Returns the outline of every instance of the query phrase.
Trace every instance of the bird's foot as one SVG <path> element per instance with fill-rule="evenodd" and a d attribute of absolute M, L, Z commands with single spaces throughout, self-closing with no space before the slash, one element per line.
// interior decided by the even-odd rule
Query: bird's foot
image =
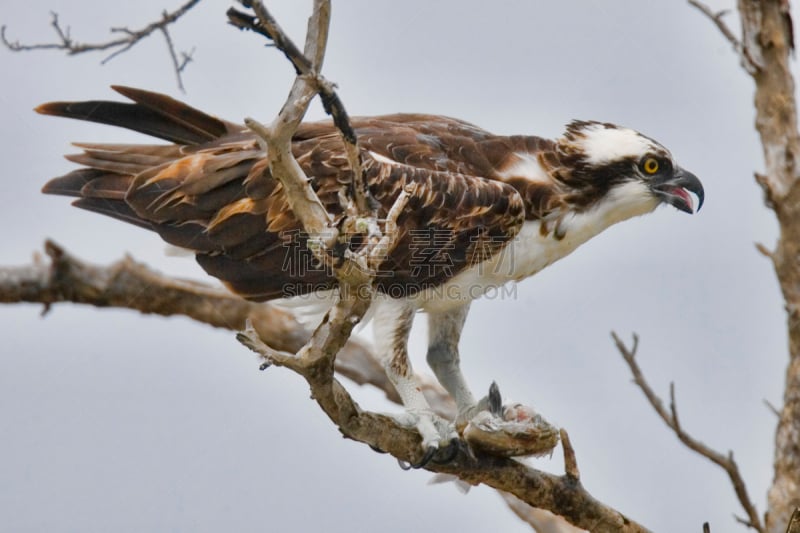
<path fill-rule="evenodd" d="M 443 446 L 438 445 L 425 448 L 425 452 L 422 457 L 418 462 L 408 462 L 398 459 L 398 463 L 402 470 L 418 469 L 423 468 L 430 463 L 441 464 L 447 464 L 454 460 L 462 446 L 461 441 L 457 436 L 449 441 L 447 445 Z"/>
<path fill-rule="evenodd" d="M 452 423 L 438 416 L 430 410 L 408 410 L 400 415 L 393 415 L 394 419 L 401 425 L 415 428 L 422 438 L 421 446 L 424 452 L 419 461 L 410 463 L 399 461 L 401 467 L 405 470 L 422 468 L 432 462 L 441 464 L 451 462 L 458 453 L 461 445 L 461 441 Z"/>
<path fill-rule="evenodd" d="M 459 432 L 462 432 L 466 425 L 481 412 L 487 412 L 496 417 L 502 418 L 503 412 L 502 398 L 498 386 L 495 381 L 490 386 L 488 394 L 472 405 L 461 408 L 456 418 L 455 425 Z"/>
<path fill-rule="evenodd" d="M 532 408 L 518 403 L 503 405 L 501 396 L 496 383 L 492 383 L 488 394 L 474 405 L 461 410 L 458 416 L 456 425 L 467 443 L 473 448 L 494 455 L 509 457 L 547 454 L 558 444 L 559 430 L 550 424 Z"/>

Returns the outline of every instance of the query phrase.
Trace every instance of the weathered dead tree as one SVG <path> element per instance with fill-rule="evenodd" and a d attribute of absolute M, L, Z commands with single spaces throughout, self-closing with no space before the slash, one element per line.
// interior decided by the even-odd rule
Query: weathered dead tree
<path fill-rule="evenodd" d="M 800 136 L 798 130 L 794 78 L 790 67 L 794 47 L 793 24 L 787 0 L 739 0 L 737 4 L 742 26 L 739 38 L 725 26 L 720 14 L 713 14 L 704 6 L 691 2 L 711 17 L 740 55 L 743 67 L 755 83 L 755 125 L 761 140 L 764 157 L 765 172 L 755 174 L 755 178 L 764 192 L 766 204 L 775 213 L 779 226 L 779 238 L 773 249 L 758 247 L 772 262 L 785 302 L 789 343 L 789 363 L 787 368 L 783 404 L 775 437 L 774 478 L 768 494 L 768 508 L 765 515 L 765 530 L 770 533 L 784 533 L 795 509 L 800 507 Z"/>
<path fill-rule="evenodd" d="M 790 67 L 794 49 L 793 23 L 787 0 L 739 0 L 737 4 L 741 22 L 741 36 L 737 35 L 724 21 L 725 11 L 715 12 L 699 0 L 687 0 L 712 21 L 739 56 L 742 67 L 755 83 L 755 125 L 760 137 L 764 156 L 765 172 L 755 174 L 755 179 L 763 191 L 766 204 L 776 215 L 779 225 L 779 236 L 773 250 L 759 244 L 757 250 L 771 260 L 785 301 L 789 346 L 789 362 L 786 372 L 783 407 L 778 411 L 779 419 L 775 440 L 773 483 L 768 493 L 768 508 L 762 520 L 748 494 L 731 451 L 726 456 L 710 448 L 686 432 L 680 424 L 672 385 L 669 412 L 647 382 L 634 359 L 638 340 L 634 335 L 634 345 L 629 349 L 613 334 L 617 347 L 631 369 L 634 379 L 656 412 L 687 447 L 718 465 L 727 473 L 747 518 L 736 518 L 743 524 L 759 532 L 782 533 L 797 528 L 800 505 L 800 134 L 798 130 L 794 79 Z"/>

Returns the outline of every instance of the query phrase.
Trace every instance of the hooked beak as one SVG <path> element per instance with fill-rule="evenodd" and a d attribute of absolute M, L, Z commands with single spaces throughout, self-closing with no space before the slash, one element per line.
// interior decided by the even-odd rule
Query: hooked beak
<path fill-rule="evenodd" d="M 682 211 L 691 214 L 695 212 L 692 196 L 688 193 L 692 193 L 697 197 L 698 203 L 696 212 L 702 207 L 704 200 L 704 191 L 701 181 L 693 174 L 677 166 L 672 176 L 660 179 L 656 179 L 651 185 L 651 189 L 658 198 L 663 202 L 671 205 Z"/>

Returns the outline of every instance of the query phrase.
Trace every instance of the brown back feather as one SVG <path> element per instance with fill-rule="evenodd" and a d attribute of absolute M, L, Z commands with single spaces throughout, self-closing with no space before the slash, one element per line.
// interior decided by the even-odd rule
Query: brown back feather
<path fill-rule="evenodd" d="M 254 137 L 241 126 L 223 121 L 165 96 L 129 88 L 114 87 L 134 104 L 103 101 L 43 104 L 38 112 L 126 127 L 173 142 L 169 145 L 80 144 L 85 152 L 68 158 L 89 168 L 82 168 L 46 183 L 43 192 L 80 197 L 75 205 L 156 231 L 169 243 L 195 250 L 198 261 L 208 273 L 223 280 L 234 291 L 250 299 L 265 300 L 335 287 L 335 277 L 314 262 L 298 220 L 293 216 L 278 181 L 272 177 Z M 417 183 L 416 191 L 398 220 L 401 230 L 396 248 L 381 267 L 377 283 L 380 290 L 408 295 L 436 286 L 466 268 L 497 253 L 518 232 L 525 218 L 540 217 L 550 203 L 542 183 L 534 194 L 526 189 L 533 186 L 523 180 L 500 182 L 496 171 L 513 150 L 545 150 L 550 142 L 522 137 L 498 137 L 465 122 L 436 115 L 396 115 L 352 119 L 363 152 L 364 168 L 371 193 L 380 204 L 383 217 L 406 184 Z M 294 139 L 293 152 L 326 208 L 335 216 L 340 215 L 339 190 L 352 178 L 339 136 L 330 122 L 301 124 Z M 389 163 L 371 158 L 370 152 L 397 162 Z"/>

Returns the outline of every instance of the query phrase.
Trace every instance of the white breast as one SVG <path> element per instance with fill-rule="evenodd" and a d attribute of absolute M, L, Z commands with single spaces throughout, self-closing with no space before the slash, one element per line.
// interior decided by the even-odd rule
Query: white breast
<path fill-rule="evenodd" d="M 490 291 L 501 291 L 507 283 L 521 280 L 534 274 L 556 261 L 568 255 L 579 246 L 613 224 L 632 217 L 650 212 L 658 205 L 658 201 L 643 182 L 631 181 L 612 190 L 602 202 L 590 210 L 580 213 L 571 213 L 564 215 L 558 225 L 564 236 L 557 240 L 552 230 L 543 235 L 540 221 L 525 221 L 519 234 L 501 251 L 487 260 L 463 271 L 443 285 L 428 290 L 415 297 L 417 305 L 423 310 L 437 312 L 448 310 L 480 297 Z"/>
<path fill-rule="evenodd" d="M 499 252 L 485 261 L 468 268 L 440 286 L 429 289 L 408 298 L 412 305 L 424 311 L 440 312 L 459 307 L 492 291 L 508 291 L 508 284 L 519 281 L 536 273 L 556 261 L 568 255 L 579 246 L 613 224 L 632 217 L 650 212 L 658 205 L 658 201 L 642 181 L 632 181 L 615 188 L 599 203 L 592 209 L 581 213 L 570 213 L 563 215 L 558 225 L 564 236 L 560 239 L 555 238 L 552 226 L 543 236 L 539 221 L 525 221 L 518 235 Z M 289 307 L 315 325 L 334 302 L 333 291 L 324 291 L 273 303 Z"/>
<path fill-rule="evenodd" d="M 570 241 L 559 241 L 550 236 L 542 236 L 540 232 L 540 222 L 525 222 L 517 237 L 492 258 L 466 269 L 444 284 L 421 293 L 415 297 L 417 305 L 425 311 L 439 312 L 458 307 L 491 291 L 502 291 L 508 283 L 524 279 L 571 252 L 577 245 Z"/>

